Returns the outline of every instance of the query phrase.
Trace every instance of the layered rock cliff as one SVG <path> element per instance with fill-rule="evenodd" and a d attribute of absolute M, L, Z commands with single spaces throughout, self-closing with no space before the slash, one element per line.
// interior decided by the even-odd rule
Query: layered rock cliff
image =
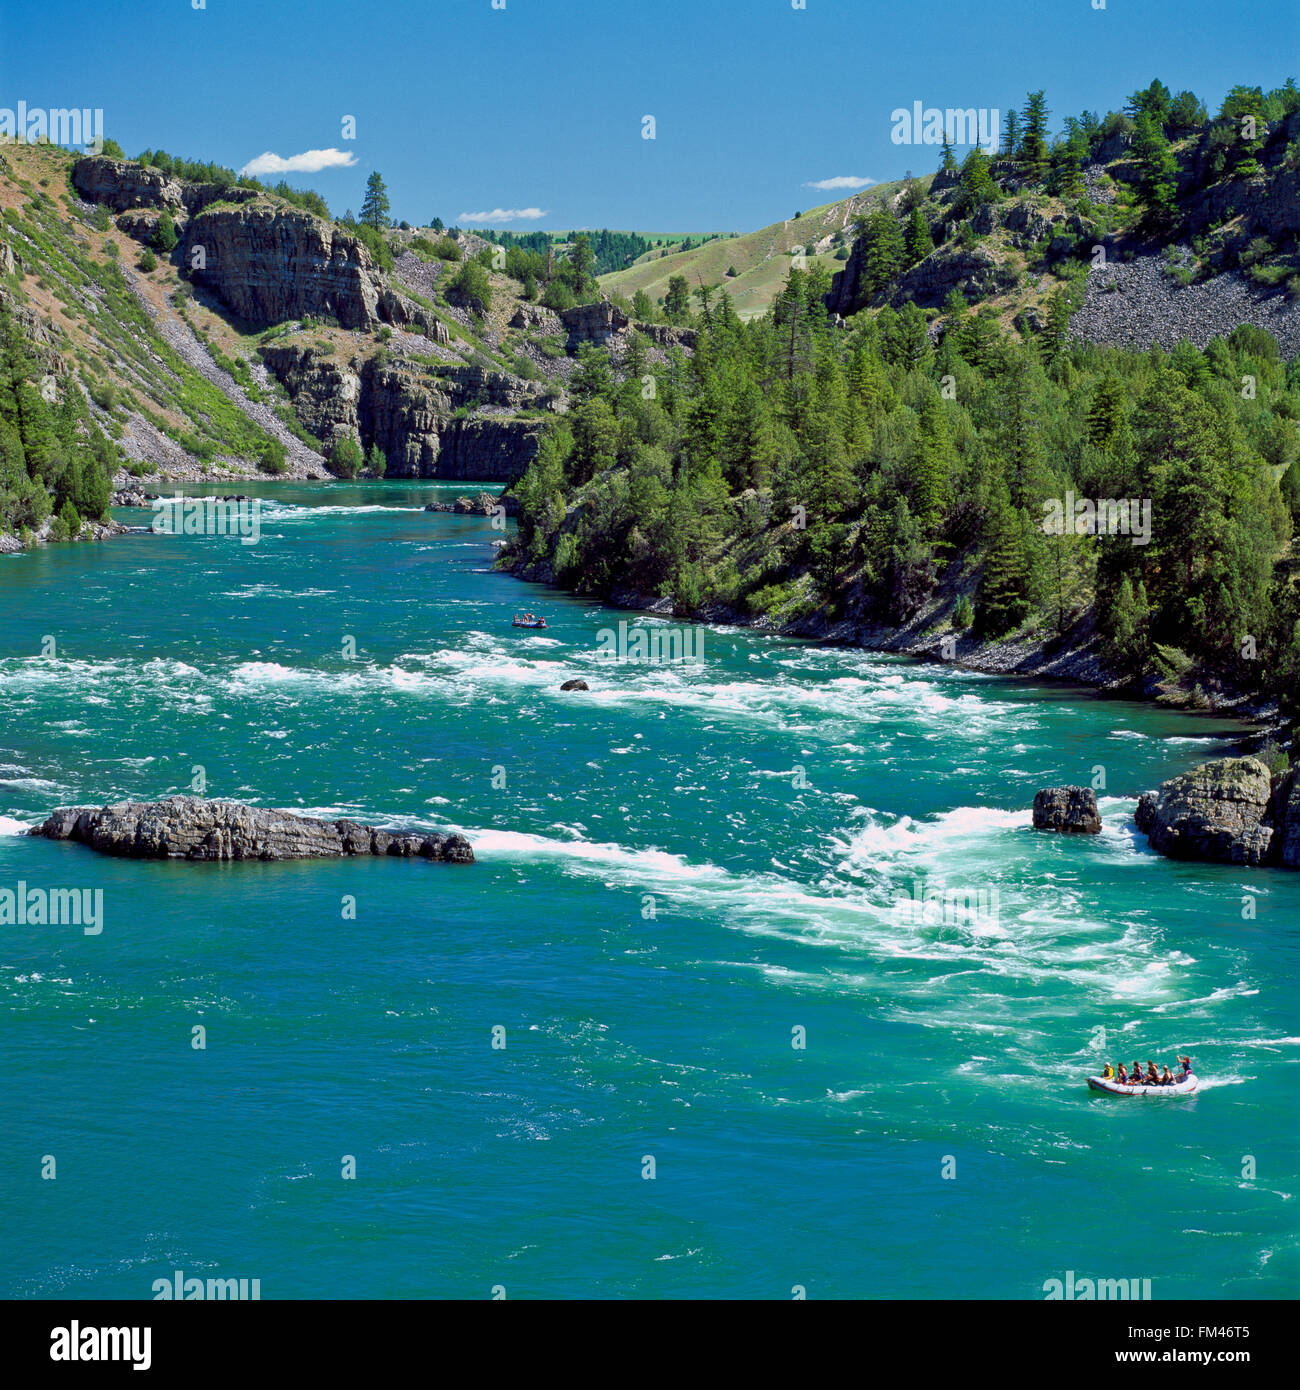
<path fill-rule="evenodd" d="M 346 329 L 368 330 L 387 320 L 400 324 L 417 317 L 402 298 L 388 291 L 365 246 L 348 232 L 307 212 L 271 200 L 256 190 L 214 183 L 197 184 L 176 179 L 157 169 L 102 157 L 79 159 L 73 167 L 73 185 L 82 196 L 123 214 L 118 224 L 136 236 L 151 229 L 153 218 L 139 216 L 140 209 L 169 210 L 182 239 L 181 258 L 190 280 L 214 293 L 224 306 L 251 327 L 261 327 L 309 315 L 335 319 Z"/>
<path fill-rule="evenodd" d="M 449 329 L 426 299 L 382 274 L 364 243 L 345 229 L 259 191 L 222 184 L 192 184 L 153 168 L 106 158 L 86 158 L 73 165 L 72 182 L 81 196 L 115 210 L 119 230 L 148 243 L 165 209 L 182 239 L 174 261 L 188 280 L 248 330 L 312 318 L 354 334 L 401 331 L 391 355 L 370 340 L 332 338 L 332 353 L 304 343 L 269 343 L 260 350 L 266 366 L 285 388 L 298 421 L 328 450 L 341 435 L 384 451 L 389 476 L 514 481 L 537 453 L 546 418 L 539 413 L 563 402 L 555 387 L 459 360 L 474 341 L 473 326 L 452 351 Z M 599 331 L 571 330 L 582 341 L 602 341 Z M 497 341 L 485 327 L 483 339 L 494 348 Z M 666 330 L 678 340 L 687 336 L 682 330 Z M 431 356 L 420 342 L 434 344 Z"/>
<path fill-rule="evenodd" d="M 466 479 L 509 482 L 520 476 L 537 453 L 546 418 L 516 418 L 508 412 L 540 409 L 548 400 L 543 388 L 512 376 L 467 365 L 352 360 L 345 364 L 317 354 L 311 348 L 292 344 L 265 346 L 262 359 L 289 392 L 295 412 L 311 432 L 327 444 L 340 435 L 355 436 L 366 450 L 376 444 L 386 456 L 389 477 Z"/>
<path fill-rule="evenodd" d="M 73 165 L 72 182 L 78 193 L 88 201 L 104 205 L 118 212 L 139 208 L 167 209 L 192 214 L 219 200 L 237 204 L 252 202 L 260 196 L 257 190 L 213 183 L 192 183 L 177 179 L 159 169 L 101 156 L 81 158 Z"/>
<path fill-rule="evenodd" d="M 379 305 L 383 288 L 366 247 L 353 236 L 305 212 L 259 203 L 237 207 L 213 206 L 194 216 L 186 225 L 184 257 L 191 281 L 214 292 L 232 313 L 252 326 L 264 326 L 309 315 L 336 319 L 343 328 L 361 330 L 373 328 L 380 322 Z"/>

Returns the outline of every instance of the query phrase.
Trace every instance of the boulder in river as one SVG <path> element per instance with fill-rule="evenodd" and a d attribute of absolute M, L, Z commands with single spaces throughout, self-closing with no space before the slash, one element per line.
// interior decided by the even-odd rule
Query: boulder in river
<path fill-rule="evenodd" d="M 333 858 L 356 855 L 386 855 L 465 863 L 475 862 L 472 846 L 463 835 L 415 830 L 389 831 L 344 819 L 333 821 L 282 810 L 248 806 L 241 803 L 175 795 L 159 802 L 125 802 L 99 807 L 60 808 L 30 833 L 52 839 L 77 841 L 106 854 L 124 857 L 220 861 L 249 860 L 277 861 L 307 858 Z"/>
<path fill-rule="evenodd" d="M 481 492 L 471 498 L 456 498 L 455 502 L 424 502 L 424 512 L 452 512 L 459 516 L 489 517 L 494 515 L 499 506 L 507 516 L 512 516 L 520 508 L 507 506 L 507 502 L 516 502 L 515 498 L 497 498 L 490 492 Z"/>
<path fill-rule="evenodd" d="M 1069 833 L 1100 834 L 1101 824 L 1095 793 L 1092 789 L 1076 786 L 1064 786 L 1039 790 L 1035 796 L 1033 804 L 1033 825 L 1035 829 Z"/>
<path fill-rule="evenodd" d="M 1253 756 L 1210 761 L 1163 783 L 1157 792 L 1148 792 L 1140 799 L 1135 818 L 1138 828 L 1148 835 L 1151 847 L 1171 858 L 1248 865 L 1283 863 L 1300 868 L 1300 796 L 1295 795 L 1294 772 L 1272 779 L 1265 764 Z M 1282 856 L 1286 846 L 1290 857 Z"/>
<path fill-rule="evenodd" d="M 590 688 L 587 682 L 579 678 L 575 678 L 565 681 L 560 687 L 561 691 L 588 691 Z"/>

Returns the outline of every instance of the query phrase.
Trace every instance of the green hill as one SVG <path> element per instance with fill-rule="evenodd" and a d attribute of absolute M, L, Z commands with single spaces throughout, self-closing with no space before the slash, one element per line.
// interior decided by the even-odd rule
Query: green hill
<path fill-rule="evenodd" d="M 903 185 L 898 182 L 873 186 L 847 199 L 808 210 L 801 215 L 734 238 L 721 238 L 686 252 L 651 253 L 627 269 L 600 277 L 601 290 L 630 297 L 642 289 L 655 301 L 664 298 L 671 275 L 683 274 L 693 289 L 700 284 L 725 286 L 741 318 L 761 317 L 784 287 L 791 267 L 791 253 L 798 247 L 805 248 L 810 264 L 820 264 L 832 272 L 844 264 L 834 253 L 846 233 L 851 236 L 851 220 L 884 198 L 893 197 Z M 931 180 L 921 179 L 923 187 Z"/>

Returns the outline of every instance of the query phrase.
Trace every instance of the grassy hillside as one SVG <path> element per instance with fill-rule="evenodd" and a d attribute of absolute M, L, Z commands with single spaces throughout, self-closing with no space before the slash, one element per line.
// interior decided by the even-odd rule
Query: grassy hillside
<path fill-rule="evenodd" d="M 683 253 L 651 253 L 628 269 L 601 277 L 601 289 L 631 298 L 640 289 L 656 301 L 664 297 L 670 276 L 684 274 L 693 290 L 700 283 L 725 285 L 741 318 L 755 318 L 765 313 L 784 287 L 791 267 L 791 254 L 797 246 L 806 249 L 809 265 L 821 265 L 832 273 L 844 263 L 833 255 L 841 235 L 852 236 L 851 219 L 900 191 L 901 183 L 876 185 L 849 198 L 805 211 L 799 218 L 786 220 L 734 238 L 723 238 Z"/>
<path fill-rule="evenodd" d="M 148 270 L 142 246 L 101 210 L 88 214 L 69 186 L 73 155 L 55 146 L 7 146 L 0 171 L 0 239 L 14 258 L 14 270 L 0 279 L 4 304 L 49 363 L 60 399 L 67 390 L 82 390 L 91 402 L 93 418 L 111 441 L 148 437 L 153 453 L 169 450 L 208 464 L 219 458 L 253 462 L 274 449 L 269 434 L 188 361 L 163 328 L 175 312 L 170 300 L 182 283 L 174 267 L 160 255 Z M 226 325 L 220 324 L 226 366 L 258 397 L 246 348 Z M 153 471 L 136 460 L 133 472 Z"/>
<path fill-rule="evenodd" d="M 139 207 L 120 214 L 84 203 L 70 183 L 76 155 L 53 145 L 6 145 L 0 167 L 0 338 L 15 333 L 13 370 L 43 396 L 54 419 L 69 400 L 78 406 L 82 440 L 106 439 L 97 463 L 119 488 L 130 474 L 155 488 L 179 480 L 289 473 L 302 477 L 326 477 L 325 445 L 297 419 L 286 389 L 264 368 L 261 349 L 271 342 L 310 349 L 316 362 L 355 372 L 389 348 L 414 361 L 468 363 L 537 380 L 562 353 L 562 346 L 508 326 L 520 301 L 518 283 L 491 273 L 492 303 L 488 313 L 473 314 L 449 300 L 438 278 L 456 268 L 435 260 L 409 283 L 397 274 L 392 282 L 446 328 L 446 346 L 412 332 L 354 332 L 316 316 L 261 326 L 240 322 L 214 295 L 189 281 L 181 248 L 161 250 L 158 208 Z M 43 423 L 28 421 L 16 405 L 17 437 L 0 441 L 0 469 L 37 478 L 59 502 L 62 454 L 51 463 L 41 461 Z M 5 506 L 7 473 L 0 472 L 0 533 L 25 527 L 38 535 L 45 505 Z M 468 233 L 460 241 L 467 256 L 488 246 Z M 393 233 L 391 251 L 409 251 L 410 234 Z M 246 208 L 287 206 L 268 192 Z M 408 254 L 404 263 L 418 272 L 422 260 Z"/>

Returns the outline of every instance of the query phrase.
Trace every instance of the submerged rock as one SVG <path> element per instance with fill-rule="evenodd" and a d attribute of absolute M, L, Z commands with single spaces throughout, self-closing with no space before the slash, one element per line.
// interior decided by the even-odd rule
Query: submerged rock
<path fill-rule="evenodd" d="M 465 863 L 475 862 L 471 843 L 461 834 L 418 831 L 388 831 L 344 819 L 332 821 L 283 810 L 247 806 L 241 803 L 177 795 L 159 802 L 125 802 L 99 807 L 61 808 L 29 833 L 51 839 L 77 841 L 106 854 L 125 857 L 225 861 L 257 859 L 267 861 L 359 855 L 386 855 Z"/>
<path fill-rule="evenodd" d="M 1033 806 L 1033 825 L 1035 829 L 1069 833 L 1096 834 L 1102 830 L 1095 793 L 1092 789 L 1076 786 L 1041 789 L 1035 796 Z"/>

